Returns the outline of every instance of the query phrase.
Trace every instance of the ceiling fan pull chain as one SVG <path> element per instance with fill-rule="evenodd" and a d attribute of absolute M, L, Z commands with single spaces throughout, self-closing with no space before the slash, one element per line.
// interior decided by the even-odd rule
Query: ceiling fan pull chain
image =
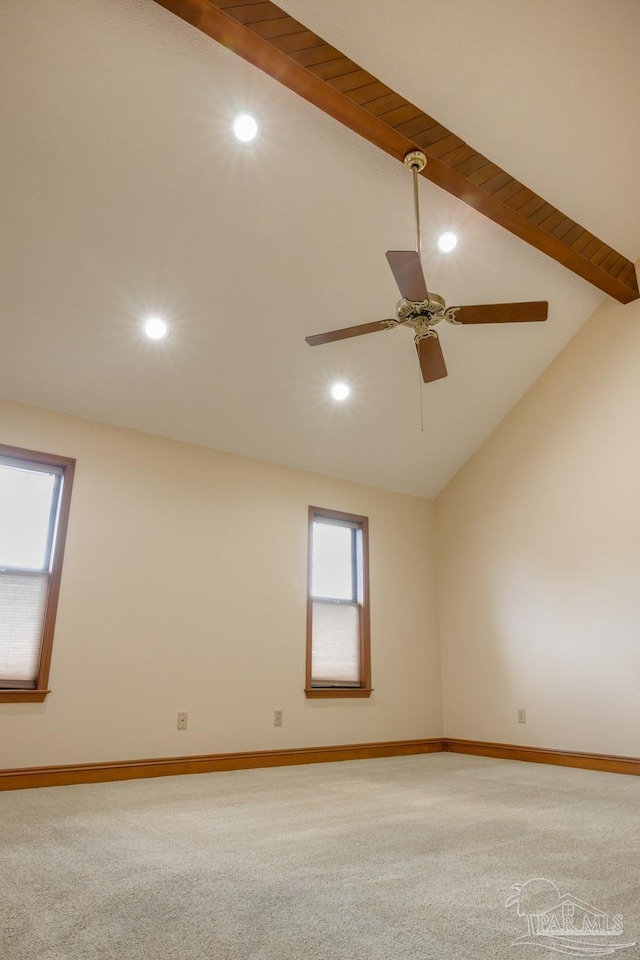
<path fill-rule="evenodd" d="M 418 372 L 419 392 L 420 418 L 421 432 L 424 433 L 424 427 L 423 404 L 423 378 L 419 368 Z"/>

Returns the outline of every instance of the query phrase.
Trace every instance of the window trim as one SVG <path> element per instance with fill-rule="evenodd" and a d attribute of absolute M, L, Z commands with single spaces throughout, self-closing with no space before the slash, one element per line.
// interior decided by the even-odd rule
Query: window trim
<path fill-rule="evenodd" d="M 308 556 L 307 601 L 306 662 L 305 693 L 306 698 L 369 698 L 372 692 L 371 680 L 370 632 L 369 583 L 369 541 L 367 517 L 309 505 L 308 518 Z M 361 607 L 360 630 L 360 684 L 356 687 L 312 687 L 312 636 L 313 614 L 312 577 L 313 524 L 316 519 L 323 519 L 357 526 L 362 535 L 362 563 L 361 596 L 356 599 Z M 357 574 L 354 578 L 356 590 L 358 590 L 358 579 Z"/>
<path fill-rule="evenodd" d="M 59 468 L 62 478 L 62 491 L 60 495 L 54 544 L 50 559 L 49 580 L 35 688 L 0 689 L 0 704 L 7 703 L 43 702 L 50 691 L 48 685 L 64 554 L 76 460 L 72 458 L 0 444 L 0 456 L 23 462 L 27 468 L 29 463 Z"/>

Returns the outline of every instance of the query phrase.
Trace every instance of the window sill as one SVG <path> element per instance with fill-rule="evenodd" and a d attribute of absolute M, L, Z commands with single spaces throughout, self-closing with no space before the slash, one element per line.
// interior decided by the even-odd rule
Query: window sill
<path fill-rule="evenodd" d="M 305 688 L 305 694 L 307 698 L 369 698 L 374 688 L 333 688 L 315 687 L 313 688 Z"/>
<path fill-rule="evenodd" d="M 43 702 L 50 692 L 48 689 L 2 689 L 0 692 L 0 704 L 5 703 L 22 703 Z"/>

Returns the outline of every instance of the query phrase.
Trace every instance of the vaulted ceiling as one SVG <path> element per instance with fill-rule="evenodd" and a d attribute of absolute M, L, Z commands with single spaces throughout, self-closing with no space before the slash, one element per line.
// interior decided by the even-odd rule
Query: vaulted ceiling
<path fill-rule="evenodd" d="M 3 131 L 0 192 L 3 214 L 0 266 L 0 395 L 263 459 L 428 496 L 438 492 L 606 296 L 602 290 L 427 180 L 421 180 L 425 271 L 431 287 L 453 304 L 548 299 L 547 323 L 451 328 L 441 333 L 450 377 L 422 387 L 409 333 L 400 330 L 310 349 L 303 340 L 309 334 L 392 316 L 398 294 L 383 252 L 411 248 L 414 242 L 411 178 L 400 162 L 152 0 L 5 0 L 0 9 L 0 102 Z M 448 0 L 324 0 L 282 0 L 279 6 L 383 83 L 625 258 L 640 258 L 640 183 L 636 172 L 640 132 L 632 120 L 640 79 L 635 39 L 640 33 L 640 7 L 632 0 Z M 260 136 L 248 146 L 234 140 L 229 125 L 238 109 L 251 110 L 260 122 Z M 145 341 L 139 326 L 149 312 L 165 315 L 173 334 L 160 344 Z M 457 231 L 459 246 L 449 255 L 438 253 L 434 241 L 443 228 Z M 337 379 L 351 383 L 352 395 L 343 405 L 330 400 L 327 388 Z"/>

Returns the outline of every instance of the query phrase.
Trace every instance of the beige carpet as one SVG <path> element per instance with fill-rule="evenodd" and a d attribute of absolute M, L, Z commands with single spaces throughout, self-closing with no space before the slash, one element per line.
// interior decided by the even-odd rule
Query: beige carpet
<path fill-rule="evenodd" d="M 526 932 L 527 918 L 504 906 L 515 884 L 542 877 L 603 912 L 624 916 L 624 935 L 615 942 L 640 942 L 640 778 L 505 761 L 442 754 L 434 755 L 0 793 L 0 960 L 417 960 L 490 960 L 561 956 L 538 945 L 511 945 Z M 631 946 L 616 954 L 622 958 L 639 958 L 640 949 Z"/>

